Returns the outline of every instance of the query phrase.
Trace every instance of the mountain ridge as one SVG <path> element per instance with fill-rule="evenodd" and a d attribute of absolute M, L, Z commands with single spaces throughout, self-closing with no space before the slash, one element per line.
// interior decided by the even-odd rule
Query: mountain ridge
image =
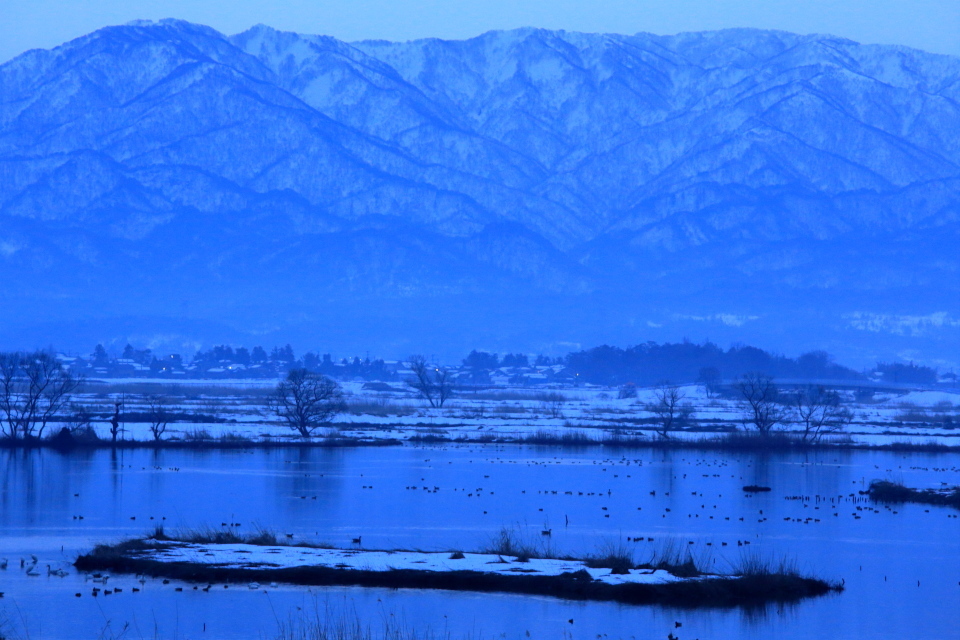
<path fill-rule="evenodd" d="M 711 334 L 779 349 L 833 348 L 857 363 L 874 351 L 951 364 L 960 358 L 944 354 L 960 337 L 950 321 L 914 342 L 843 320 L 854 314 L 960 317 L 959 260 L 950 253 L 960 229 L 960 58 L 834 38 L 755 30 L 629 36 L 527 29 L 487 33 L 464 41 L 353 42 L 255 27 L 230 37 L 180 20 L 105 28 L 50 50 L 32 50 L 0 66 L 0 264 L 5 299 L 40 316 L 31 321 L 8 310 L 0 339 L 13 343 L 56 340 L 33 333 L 30 325 L 58 326 L 69 343 L 72 323 L 100 315 L 108 319 L 97 341 L 121 340 L 123 317 L 190 318 L 189 344 L 219 339 L 197 333 L 204 321 L 243 334 L 267 324 L 288 340 L 318 340 L 333 327 L 391 325 L 416 335 L 410 319 L 434 307 L 450 315 L 435 320 L 437 340 L 394 336 L 386 327 L 339 339 L 348 348 L 454 350 L 466 347 L 549 350 L 559 343 L 631 342 Z M 677 318 L 727 316 L 758 318 L 739 327 Z M 891 304 L 897 297 L 914 301 L 911 309 Z"/>

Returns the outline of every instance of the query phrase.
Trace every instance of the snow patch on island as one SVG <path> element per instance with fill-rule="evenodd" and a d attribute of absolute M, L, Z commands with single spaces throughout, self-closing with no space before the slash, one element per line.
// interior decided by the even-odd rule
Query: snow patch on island
<path fill-rule="evenodd" d="M 480 553 L 464 553 L 462 559 L 451 559 L 451 552 L 387 551 L 352 549 L 324 549 L 284 546 L 262 546 L 246 544 L 213 544 L 170 542 L 161 542 L 159 548 L 138 553 L 138 558 L 170 563 L 184 562 L 239 569 L 275 569 L 301 567 L 318 567 L 336 569 L 386 572 L 393 570 L 409 570 L 442 572 L 471 571 L 507 576 L 514 575 L 558 576 L 583 570 L 587 571 L 593 579 L 608 584 L 659 584 L 700 579 L 696 578 L 680 578 L 664 570 L 633 569 L 627 574 L 613 574 L 609 568 L 589 568 L 582 560 L 534 559 L 520 563 L 515 557 Z"/>

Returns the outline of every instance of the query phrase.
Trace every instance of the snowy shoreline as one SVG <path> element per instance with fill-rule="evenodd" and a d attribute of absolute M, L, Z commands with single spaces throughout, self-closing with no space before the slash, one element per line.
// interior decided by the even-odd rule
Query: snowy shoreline
<path fill-rule="evenodd" d="M 601 447 L 617 449 L 673 449 L 769 451 L 808 450 L 881 450 L 935 452 L 960 452 L 960 435 L 917 436 L 845 434 L 840 438 L 826 438 L 818 442 L 803 441 L 795 432 L 777 432 L 768 439 L 747 431 L 705 431 L 674 433 L 670 439 L 661 439 L 642 434 L 637 435 L 603 431 L 566 430 L 476 434 L 441 432 L 434 426 L 426 430 L 411 433 L 355 430 L 338 432 L 304 439 L 292 434 L 248 436 L 230 433 L 216 437 L 152 439 L 125 439 L 114 442 L 104 439 L 88 441 L 51 438 L 24 440 L 0 439 L 0 448 L 44 449 L 49 448 L 62 451 L 100 449 L 259 449 L 308 447 L 327 448 L 414 446 L 510 445 L 567 448 Z"/>

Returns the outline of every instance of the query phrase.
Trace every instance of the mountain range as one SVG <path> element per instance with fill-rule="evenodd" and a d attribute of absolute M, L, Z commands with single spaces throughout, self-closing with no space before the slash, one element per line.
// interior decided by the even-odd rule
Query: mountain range
<path fill-rule="evenodd" d="M 83 350 L 98 342 L 183 350 L 218 343 L 286 342 L 347 355 L 367 350 L 392 357 L 421 352 L 452 357 L 474 348 L 548 353 L 608 342 L 622 345 L 681 339 L 743 342 L 791 353 L 825 348 L 848 364 L 908 358 L 949 368 L 960 360 L 960 59 L 895 46 L 863 45 L 837 37 L 758 30 L 730 30 L 669 36 L 596 34 L 530 29 L 492 32 L 464 41 L 352 42 L 257 27 L 233 36 L 183 21 L 167 20 L 104 28 L 51 50 L 31 50 L 0 66 L 0 342 L 7 346 L 55 345 Z"/>

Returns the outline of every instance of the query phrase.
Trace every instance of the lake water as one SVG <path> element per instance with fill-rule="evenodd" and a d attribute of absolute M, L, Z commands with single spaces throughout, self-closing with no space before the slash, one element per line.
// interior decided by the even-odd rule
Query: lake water
<path fill-rule="evenodd" d="M 774 454 L 589 449 L 573 451 L 545 447 L 447 446 L 440 447 L 238 450 L 85 451 L 62 454 L 51 451 L 0 451 L 0 556 L 9 558 L 8 570 L 0 572 L 0 631 L 23 638 L 275 638 L 282 623 L 307 613 L 358 615 L 377 627 L 383 619 L 399 619 L 410 627 L 472 638 L 665 638 L 672 632 L 683 640 L 718 638 L 960 638 L 960 521 L 955 510 L 941 507 L 872 505 L 857 494 L 874 478 L 893 479 L 918 488 L 960 483 L 957 456 L 863 451 Z M 759 610 L 689 610 L 571 602 L 542 597 L 387 589 L 279 587 L 253 591 L 239 585 L 202 592 L 149 579 L 138 594 L 134 576 L 114 576 L 109 583 L 123 592 L 93 599 L 90 585 L 68 565 L 93 544 L 143 534 L 160 522 L 169 530 L 232 523 L 249 532 L 258 525 L 303 539 L 347 547 L 361 534 L 365 548 L 478 549 L 506 526 L 559 553 L 581 554 L 629 537 L 653 537 L 655 542 L 632 543 L 639 559 L 664 540 L 684 545 L 709 568 L 725 571 L 746 551 L 768 557 L 790 556 L 805 571 L 846 582 L 845 593 Z M 38 556 L 42 575 L 30 578 L 20 567 L 20 557 Z M 46 575 L 45 564 L 70 570 L 65 579 Z M 771 486 L 770 493 L 744 494 L 746 484 Z"/>

